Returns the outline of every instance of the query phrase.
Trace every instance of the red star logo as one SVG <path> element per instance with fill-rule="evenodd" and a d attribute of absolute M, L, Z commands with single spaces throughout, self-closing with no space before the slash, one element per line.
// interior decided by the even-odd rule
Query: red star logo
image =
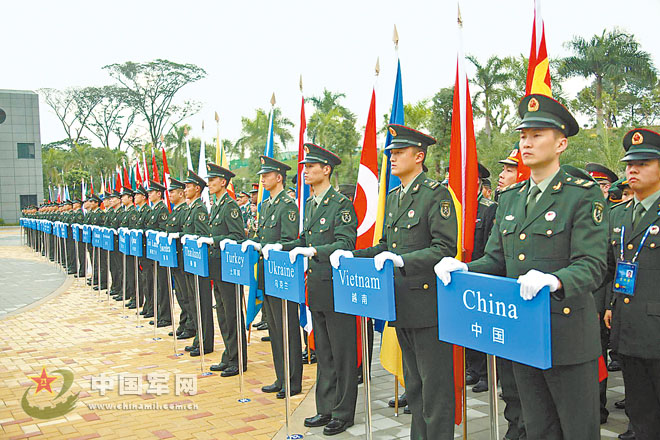
<path fill-rule="evenodd" d="M 35 394 L 42 390 L 45 390 L 52 394 L 53 392 L 51 388 L 51 383 L 57 379 L 57 376 L 48 376 L 46 372 L 44 367 L 42 367 L 42 371 L 40 376 L 30 376 L 30 379 L 34 381 L 37 385 L 37 390 L 36 388 Z"/>

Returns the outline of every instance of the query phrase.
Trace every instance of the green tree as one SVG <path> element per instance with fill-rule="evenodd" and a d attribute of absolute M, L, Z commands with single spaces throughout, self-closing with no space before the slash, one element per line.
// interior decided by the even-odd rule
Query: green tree
<path fill-rule="evenodd" d="M 512 75 L 508 68 L 508 61 L 494 55 L 489 58 L 485 64 L 480 62 L 474 56 L 467 56 L 467 58 L 474 66 L 476 70 L 472 83 L 477 86 L 477 90 L 472 92 L 473 111 L 477 117 L 483 117 L 485 122 L 484 129 L 486 136 L 490 139 L 493 129 L 500 131 L 504 125 L 510 114 L 510 106 L 508 102 L 509 97 L 510 83 L 512 80 Z"/>
<path fill-rule="evenodd" d="M 38 91 L 46 103 L 53 111 L 60 122 L 64 130 L 67 137 L 68 145 L 72 145 L 87 141 L 82 134 L 88 129 L 88 125 L 93 111 L 102 99 L 102 95 L 97 87 L 86 87 L 84 88 L 70 88 L 63 90 L 48 88 L 39 89 Z"/>
<path fill-rule="evenodd" d="M 429 148 L 427 152 L 428 156 L 425 162 L 429 169 L 429 173 L 432 177 L 440 180 L 444 180 L 444 167 L 448 165 L 449 152 L 451 136 L 451 129 L 453 106 L 453 99 L 454 87 L 443 88 L 433 96 L 431 104 L 431 115 L 428 124 L 429 134 L 435 138 L 437 143 Z"/>
<path fill-rule="evenodd" d="M 242 160 L 246 151 L 250 152 L 250 159 L 249 161 L 250 171 L 256 173 L 259 167 L 259 156 L 263 154 L 267 141 L 269 130 L 269 112 L 263 109 L 257 109 L 255 117 L 252 119 L 245 117 L 241 118 L 242 125 L 241 136 L 235 143 L 235 148 L 239 151 L 239 155 Z M 286 148 L 287 143 L 294 140 L 289 128 L 294 126 L 293 122 L 283 116 L 279 108 L 273 107 L 273 133 L 274 143 L 273 148 L 275 156 L 280 151 Z"/>
<path fill-rule="evenodd" d="M 121 149 L 122 144 L 126 142 L 129 146 L 134 144 L 136 141 L 135 137 L 129 135 L 131 129 L 135 121 L 136 113 L 135 109 L 129 105 L 130 99 L 130 91 L 125 88 L 113 85 L 109 85 L 96 89 L 99 94 L 98 102 L 92 110 L 89 120 L 87 124 L 88 131 L 100 141 L 102 146 L 110 149 L 113 142 L 112 148 Z"/>

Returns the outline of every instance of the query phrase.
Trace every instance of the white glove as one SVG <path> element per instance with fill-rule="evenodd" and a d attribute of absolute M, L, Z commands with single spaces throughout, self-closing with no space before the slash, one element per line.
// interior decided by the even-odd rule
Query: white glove
<path fill-rule="evenodd" d="M 404 266 L 404 262 L 401 256 L 388 251 L 385 251 L 380 253 L 374 257 L 374 265 L 377 271 L 381 271 L 384 266 L 385 261 L 389 260 L 393 262 L 394 267 L 400 268 Z"/>
<path fill-rule="evenodd" d="M 251 240 L 247 240 L 243 242 L 242 241 L 241 248 L 242 252 L 246 252 L 247 248 L 251 246 L 252 247 L 257 251 L 261 251 L 261 244 L 255 242 Z"/>
<path fill-rule="evenodd" d="M 312 258 L 316 253 L 316 252 L 315 248 L 311 247 L 296 247 L 289 252 L 289 258 L 292 265 L 295 261 L 298 255 L 301 255 L 308 258 Z"/>
<path fill-rule="evenodd" d="M 335 269 L 339 269 L 340 261 L 341 257 L 349 258 L 353 258 L 354 256 L 352 252 L 345 250 L 340 249 L 336 250 L 330 255 L 329 259 L 331 264 Z"/>
<path fill-rule="evenodd" d="M 452 257 L 444 257 L 435 265 L 434 270 L 437 276 L 442 282 L 446 287 L 451 281 L 451 272 L 457 271 L 464 272 L 468 271 L 468 266 L 464 263 Z"/>
<path fill-rule="evenodd" d="M 222 239 L 218 245 L 221 251 L 225 251 L 224 250 L 227 244 L 236 244 L 238 243 L 234 240 L 229 238 L 224 238 L 226 239 Z"/>
<path fill-rule="evenodd" d="M 118 235 L 118 231 L 117 230 L 113 228 L 109 228 L 113 233 L 114 235 Z"/>
<path fill-rule="evenodd" d="M 187 234 L 182 237 L 181 236 L 181 241 L 182 245 L 185 245 L 187 239 L 189 239 L 196 240 L 198 236 L 194 235 Z"/>
<path fill-rule="evenodd" d="M 519 277 L 517 282 L 520 284 L 520 296 L 526 300 L 530 300 L 534 298 L 542 288 L 548 286 L 551 292 L 554 292 L 559 289 L 559 279 L 555 276 L 551 274 L 545 273 L 532 269 L 525 274 Z"/>
<path fill-rule="evenodd" d="M 197 240 L 197 244 L 198 248 L 202 248 L 202 244 L 206 244 L 210 246 L 214 245 L 213 244 L 213 239 L 210 237 L 201 237 Z"/>
<path fill-rule="evenodd" d="M 171 245 L 173 240 L 179 239 L 180 235 L 178 232 L 168 233 L 168 244 Z"/>
<path fill-rule="evenodd" d="M 160 231 L 162 232 L 156 232 L 156 240 L 160 240 L 161 237 L 165 237 L 164 238 L 168 237 L 168 234 L 165 232 Z"/>
<path fill-rule="evenodd" d="M 282 249 L 282 244 L 278 243 L 272 243 L 270 244 L 266 244 L 262 249 L 262 253 L 265 260 L 269 259 L 269 252 L 272 250 L 277 251 L 281 251 Z"/>

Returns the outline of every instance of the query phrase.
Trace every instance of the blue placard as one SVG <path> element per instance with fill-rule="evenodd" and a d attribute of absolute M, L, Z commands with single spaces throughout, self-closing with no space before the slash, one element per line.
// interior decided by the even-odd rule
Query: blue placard
<path fill-rule="evenodd" d="M 552 366 L 549 291 L 547 287 L 542 289 L 534 299 L 527 301 L 520 298 L 520 284 L 514 279 L 467 272 L 455 272 L 451 274 L 452 282 L 446 288 L 441 281 L 437 280 L 439 339 L 541 369 L 547 369 Z"/>
<path fill-rule="evenodd" d="M 208 248 L 207 244 L 202 244 L 202 246 L 198 247 L 197 241 L 193 239 L 187 239 L 183 247 L 184 269 L 186 272 L 205 277 L 209 277 L 208 256 Z"/>
<path fill-rule="evenodd" d="M 128 233 L 124 230 L 120 230 L 118 234 L 118 243 L 119 251 L 124 254 L 126 255 L 130 255 L 130 233 Z"/>
<path fill-rule="evenodd" d="M 52 230 L 52 222 L 50 221 L 45 221 L 44 224 L 44 232 L 48 233 L 50 234 Z"/>
<path fill-rule="evenodd" d="M 92 246 L 95 247 L 101 247 L 101 231 L 100 227 L 96 226 L 93 226 L 91 230 L 92 230 Z"/>
<path fill-rule="evenodd" d="M 157 241 L 157 233 L 153 231 L 149 231 L 145 233 L 146 235 L 146 257 L 151 260 L 159 260 L 159 245 Z"/>
<path fill-rule="evenodd" d="M 82 237 L 82 241 L 85 243 L 91 243 L 92 236 L 91 231 L 91 227 L 88 225 L 83 225 L 82 229 L 83 229 Z"/>
<path fill-rule="evenodd" d="M 61 237 L 65 239 L 68 238 L 68 224 L 62 222 Z"/>
<path fill-rule="evenodd" d="M 396 317 L 396 312 L 394 294 L 394 285 L 393 266 L 391 261 L 386 261 L 382 271 L 376 271 L 373 258 L 341 258 L 339 269 L 333 269 L 332 275 L 333 279 L 334 305 L 335 311 L 343 313 L 388 321 L 394 321 Z"/>
<path fill-rule="evenodd" d="M 176 240 L 172 240 L 171 244 L 167 236 L 161 236 L 158 238 L 159 252 L 159 264 L 164 267 L 178 267 L 177 248 Z"/>
<path fill-rule="evenodd" d="M 256 265 L 258 261 L 258 253 L 253 247 L 249 247 L 246 252 L 242 252 L 240 244 L 226 244 L 224 249 L 221 254 L 221 272 L 223 281 L 243 285 L 252 288 L 256 288 Z"/>
<path fill-rule="evenodd" d="M 72 236 L 73 240 L 77 242 L 80 241 L 80 235 L 79 226 L 77 225 L 72 225 Z"/>
<path fill-rule="evenodd" d="M 138 257 L 143 257 L 143 235 L 141 231 L 131 230 L 130 233 L 130 255 Z"/>
<path fill-rule="evenodd" d="M 305 303 L 305 298 L 304 256 L 298 255 L 294 264 L 290 263 L 289 253 L 281 251 L 270 251 L 268 260 L 264 260 L 264 275 L 265 293 L 271 296 L 298 303 Z"/>
<path fill-rule="evenodd" d="M 114 251 L 114 234 L 113 230 L 109 228 L 105 228 L 102 232 L 102 248 L 105 250 L 110 251 Z"/>

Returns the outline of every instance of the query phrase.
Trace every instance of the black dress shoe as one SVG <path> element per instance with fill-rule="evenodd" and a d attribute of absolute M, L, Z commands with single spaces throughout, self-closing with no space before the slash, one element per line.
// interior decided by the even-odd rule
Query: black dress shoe
<path fill-rule="evenodd" d="M 625 432 L 621 434 L 618 435 L 618 438 L 622 440 L 635 440 L 636 438 L 635 434 L 633 430 L 630 429 Z"/>
<path fill-rule="evenodd" d="M 147 312 L 148 313 L 147 311 L 143 309 L 140 313 L 140 315 L 144 316 Z"/>
<path fill-rule="evenodd" d="M 281 386 L 277 386 L 274 382 L 273 384 L 264 386 L 261 388 L 262 392 L 267 393 L 279 393 L 282 389 L 282 387 Z"/>
<path fill-rule="evenodd" d="M 159 328 L 163 327 L 167 327 L 171 326 L 171 322 L 165 321 L 158 321 L 157 326 Z"/>
<path fill-rule="evenodd" d="M 404 409 L 404 414 L 411 414 L 411 410 L 410 410 L 409 406 L 406 406 Z"/>
<path fill-rule="evenodd" d="M 619 401 L 615 401 L 614 406 L 618 409 L 625 409 L 625 398 Z"/>
<path fill-rule="evenodd" d="M 148 312 L 144 314 L 144 317 L 147 318 L 152 318 L 154 317 L 153 312 Z"/>
<path fill-rule="evenodd" d="M 184 331 L 184 332 L 179 335 L 178 336 L 179 339 L 187 339 L 195 337 L 195 333 L 193 332 Z"/>
<path fill-rule="evenodd" d="M 257 328 L 258 327 L 264 323 L 264 321 L 262 321 L 252 324 L 252 326 L 253 328 Z"/>
<path fill-rule="evenodd" d="M 184 349 L 186 352 L 190 352 L 198 348 L 197 346 L 191 345 L 189 346 L 185 346 L 185 349 Z"/>
<path fill-rule="evenodd" d="M 152 320 L 151 319 L 148 323 L 150 324 L 148 325 L 154 325 L 154 321 Z"/>
<path fill-rule="evenodd" d="M 230 377 L 235 376 L 239 374 L 239 370 L 237 366 L 229 366 L 221 373 L 221 377 Z M 248 369 L 245 366 L 243 370 L 244 372 Z"/>
<path fill-rule="evenodd" d="M 407 398 L 405 393 L 399 397 L 399 400 L 398 405 L 400 408 L 408 405 L 408 403 Z M 396 399 L 392 399 L 388 402 L 388 406 L 394 408 L 396 403 L 395 400 Z"/>
<path fill-rule="evenodd" d="M 271 341 L 271 340 L 270 336 L 264 336 L 266 337 L 262 337 L 261 340 L 263 342 L 267 342 Z"/>
<path fill-rule="evenodd" d="M 285 399 L 286 397 L 286 393 L 285 389 L 282 389 L 276 394 L 276 398 L 279 399 Z M 290 396 L 294 396 L 300 393 L 300 390 L 293 390 L 292 392 L 291 390 Z"/>
<path fill-rule="evenodd" d="M 605 414 L 601 413 L 600 416 L 600 425 L 605 424 L 607 423 L 609 414 Z"/>
<path fill-rule="evenodd" d="M 304 419 L 304 427 L 319 427 L 327 425 L 332 419 L 330 415 L 326 415 L 316 414 L 318 415 Z"/>
<path fill-rule="evenodd" d="M 323 428 L 323 434 L 329 436 L 338 434 L 345 431 L 355 423 L 352 421 L 345 421 L 335 418 L 334 418 Z"/>
<path fill-rule="evenodd" d="M 268 324 L 266 322 L 263 322 L 255 329 L 260 330 L 267 330 L 268 328 Z"/>
<path fill-rule="evenodd" d="M 210 366 L 210 371 L 224 371 L 228 366 L 228 364 L 221 362 L 218 364 L 214 364 Z"/>
<path fill-rule="evenodd" d="M 316 363 L 316 356 L 314 351 L 311 351 L 311 362 L 308 362 L 308 358 L 306 350 L 302 355 L 302 363 L 305 364 L 311 363 L 312 364 Z"/>
<path fill-rule="evenodd" d="M 480 393 L 488 391 L 488 384 L 486 380 L 484 379 L 480 379 L 477 383 L 471 390 L 475 393 Z"/>
<path fill-rule="evenodd" d="M 197 357 L 201 355 L 200 351 L 198 347 L 197 346 L 194 350 L 190 351 L 190 356 L 193 357 Z M 212 350 L 205 350 L 205 355 L 211 354 L 214 351 Z"/>
<path fill-rule="evenodd" d="M 127 307 L 127 308 L 132 309 L 136 309 L 136 304 L 134 303 L 130 303 Z"/>
<path fill-rule="evenodd" d="M 468 372 L 466 375 L 466 385 L 476 385 L 479 380 L 479 379 L 476 375 L 472 375 L 472 374 Z"/>
<path fill-rule="evenodd" d="M 611 372 L 621 371 L 621 366 L 619 362 L 615 360 L 612 360 L 607 367 L 607 370 Z"/>

